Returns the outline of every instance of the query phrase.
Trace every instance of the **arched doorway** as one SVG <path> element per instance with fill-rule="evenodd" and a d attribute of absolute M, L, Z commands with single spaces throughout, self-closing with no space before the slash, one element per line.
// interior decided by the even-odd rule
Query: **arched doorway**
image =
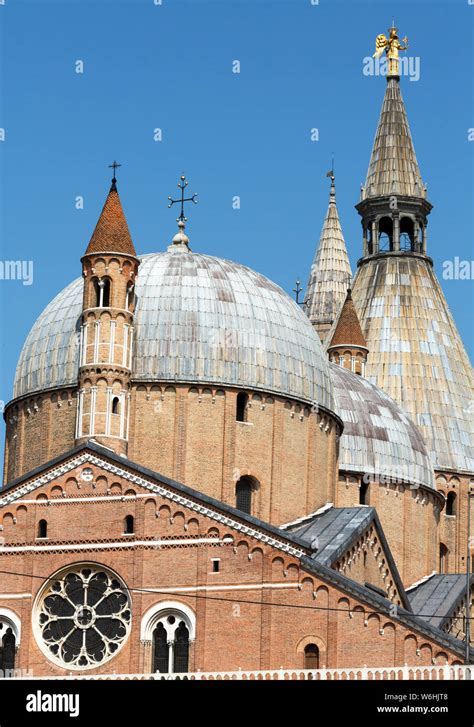
<path fill-rule="evenodd" d="M 304 652 L 304 669 L 320 669 L 319 665 L 320 661 L 319 656 L 319 649 L 317 645 L 313 643 L 305 645 Z"/>

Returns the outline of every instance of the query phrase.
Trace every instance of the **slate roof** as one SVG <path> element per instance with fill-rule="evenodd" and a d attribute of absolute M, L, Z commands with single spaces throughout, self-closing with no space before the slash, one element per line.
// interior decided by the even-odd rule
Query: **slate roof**
<path fill-rule="evenodd" d="M 301 524 L 290 525 L 286 528 L 302 540 L 307 542 L 310 548 L 315 550 L 312 558 L 319 563 L 327 567 L 334 567 L 337 561 L 358 539 L 373 522 L 384 551 L 393 578 L 402 601 L 403 606 L 410 611 L 410 603 L 405 593 L 404 587 L 376 511 L 373 507 L 360 506 L 356 507 L 337 508 L 333 507 L 311 517 Z"/>
<path fill-rule="evenodd" d="M 437 628 L 442 629 L 466 594 L 466 574 L 436 574 L 417 586 L 408 590 L 407 594 L 414 613 L 432 626 Z M 474 576 L 471 576 L 471 588 L 474 583 Z"/>
<path fill-rule="evenodd" d="M 291 531 L 310 544 L 317 538 L 318 547 L 314 556 L 316 560 L 330 567 L 367 528 L 374 519 L 375 508 L 367 507 L 337 508 L 333 507 L 319 515 L 315 515 L 312 519 L 300 526 L 290 527 Z"/>

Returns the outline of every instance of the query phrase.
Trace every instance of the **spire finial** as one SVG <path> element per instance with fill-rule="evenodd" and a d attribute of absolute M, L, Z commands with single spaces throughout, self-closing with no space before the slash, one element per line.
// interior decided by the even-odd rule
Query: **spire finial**
<path fill-rule="evenodd" d="M 113 172 L 112 185 L 111 189 L 116 189 L 116 181 L 117 183 L 116 174 L 116 169 L 122 166 L 119 162 L 118 164 L 114 159 L 113 164 L 109 165 L 109 168 L 113 168 Z"/>
<path fill-rule="evenodd" d="M 181 210 L 177 220 L 178 221 L 186 222 L 187 218 L 184 214 L 184 202 L 192 202 L 197 205 L 197 194 L 195 193 L 189 198 L 184 198 L 184 191 L 188 185 L 188 181 L 186 180 L 185 175 L 181 175 L 180 182 L 177 186 L 181 193 L 181 199 L 174 199 L 170 196 L 168 196 L 169 203 L 167 208 L 171 208 L 173 204 L 177 203 L 181 203 Z"/>
<path fill-rule="evenodd" d="M 379 58 L 385 50 L 388 62 L 387 81 L 391 78 L 395 78 L 399 81 L 399 50 L 407 50 L 408 46 L 408 39 L 406 36 L 402 41 L 405 45 L 401 44 L 398 37 L 398 30 L 393 19 L 392 27 L 388 29 L 388 38 L 383 34 L 379 34 L 376 38 L 376 46 L 373 58 Z"/>
<path fill-rule="evenodd" d="M 295 293 L 295 299 L 297 304 L 300 305 L 299 298 L 300 293 L 304 290 L 303 289 L 300 285 L 300 281 L 301 280 L 297 279 L 295 284 L 295 288 L 293 288 L 293 292 Z"/>
<path fill-rule="evenodd" d="M 328 171 L 326 175 L 328 177 L 331 179 L 330 194 L 330 202 L 335 203 L 335 182 L 334 159 L 334 155 L 332 155 L 332 165 L 331 170 Z"/>

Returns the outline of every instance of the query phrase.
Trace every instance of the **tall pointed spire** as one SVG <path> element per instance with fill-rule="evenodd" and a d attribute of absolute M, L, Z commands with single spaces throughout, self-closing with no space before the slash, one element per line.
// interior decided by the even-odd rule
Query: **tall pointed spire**
<path fill-rule="evenodd" d="M 333 170 L 327 174 L 331 179 L 330 195 L 328 209 L 323 225 L 317 250 L 312 264 L 303 308 L 323 342 L 326 335 L 338 313 L 344 301 L 349 280 L 353 277 L 336 205 L 335 179 Z"/>
<path fill-rule="evenodd" d="M 108 195 L 86 251 L 85 255 L 93 254 L 101 252 L 113 252 L 125 254 L 136 257 L 136 253 L 123 210 L 117 189 L 115 176 L 114 175 Z"/>
<path fill-rule="evenodd" d="M 362 193 L 362 199 L 379 196 L 392 195 L 399 195 L 417 197 L 426 197 L 426 191 L 421 176 L 413 144 L 404 103 L 401 93 L 399 80 L 398 76 L 388 76 L 386 89 L 372 151 L 365 184 Z"/>
<path fill-rule="evenodd" d="M 461 473 L 472 472 L 474 466 L 473 431 L 471 404 L 474 397 L 472 369 L 427 251 L 427 219 L 432 207 L 426 196 L 411 137 L 406 113 L 400 91 L 396 50 L 401 48 L 393 29 L 389 40 L 379 35 L 375 47 L 389 49 L 388 58 L 395 64 L 388 80 L 362 200 L 355 206 L 362 218 L 363 250 L 353 288 L 354 303 L 370 353 L 366 368 L 366 377 L 395 399 L 413 419 L 423 434 L 435 470 Z"/>

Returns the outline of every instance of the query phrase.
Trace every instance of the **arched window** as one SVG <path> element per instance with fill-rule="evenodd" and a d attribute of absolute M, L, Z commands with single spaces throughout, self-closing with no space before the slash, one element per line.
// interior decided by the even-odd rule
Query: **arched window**
<path fill-rule="evenodd" d="M 91 283 L 93 290 L 93 294 L 91 302 L 91 307 L 99 307 L 100 295 L 99 281 L 97 277 L 93 277 L 95 278 L 92 278 Z"/>
<path fill-rule="evenodd" d="M 179 613 L 170 613 L 160 618 L 153 632 L 153 672 L 166 673 L 184 673 L 189 671 L 189 647 L 190 635 L 188 627 L 184 620 Z"/>
<path fill-rule="evenodd" d="M 110 305 L 111 283 L 109 278 L 102 278 L 100 279 L 94 278 L 93 281 L 95 292 L 95 307 L 109 307 Z"/>
<path fill-rule="evenodd" d="M 457 497 L 455 492 L 451 491 L 450 491 L 447 496 L 446 503 L 446 515 L 455 516 L 456 514 L 456 501 Z"/>
<path fill-rule="evenodd" d="M 309 644 L 305 646 L 304 653 L 304 669 L 319 669 L 319 649 L 317 645 L 313 644 Z"/>
<path fill-rule="evenodd" d="M 7 626 L 3 623 L 0 623 L 0 671 L 3 676 L 7 676 L 7 672 L 14 670 L 15 666 L 16 640 L 12 628 Z"/>
<path fill-rule="evenodd" d="M 408 217 L 402 217 L 400 221 L 400 249 L 407 251 L 415 251 L 416 249 L 414 227 L 414 223 L 412 219 Z"/>
<path fill-rule="evenodd" d="M 369 504 L 368 500 L 369 492 L 369 483 L 367 482 L 362 481 L 360 485 L 359 492 L 359 504 L 363 505 L 367 505 Z"/>
<path fill-rule="evenodd" d="M 247 413 L 248 395 L 244 392 L 239 392 L 237 397 L 236 414 L 236 420 L 242 422 L 247 421 Z"/>
<path fill-rule="evenodd" d="M 176 673 L 188 672 L 189 654 L 189 632 L 184 622 L 181 622 L 175 632 L 174 655 L 174 667 L 173 671 Z"/>
<path fill-rule="evenodd" d="M 119 397 L 115 396 L 112 399 L 112 413 L 115 414 L 119 414 L 120 412 L 120 401 Z"/>
<path fill-rule="evenodd" d="M 47 522 L 45 519 L 41 519 L 38 523 L 37 532 L 37 538 L 47 538 Z"/>
<path fill-rule="evenodd" d="M 169 670 L 169 650 L 166 630 L 162 623 L 159 623 L 153 633 L 153 645 L 154 649 L 153 664 L 153 672 L 167 673 Z"/>
<path fill-rule="evenodd" d="M 130 281 L 127 286 L 125 308 L 128 310 L 132 311 L 134 307 L 134 284 Z"/>
<path fill-rule="evenodd" d="M 447 569 L 447 565 L 449 550 L 445 544 L 441 543 L 440 545 L 439 558 L 439 570 L 440 574 L 446 573 Z"/>
<path fill-rule="evenodd" d="M 393 251 L 393 221 L 390 217 L 386 216 L 379 220 L 379 251 Z"/>
<path fill-rule="evenodd" d="M 134 532 L 134 517 L 131 515 L 127 515 L 124 519 L 124 534 L 133 534 Z"/>
<path fill-rule="evenodd" d="M 252 493 L 255 488 L 255 482 L 251 476 L 242 476 L 236 484 L 236 507 L 240 510 L 251 515 L 252 509 Z"/>

